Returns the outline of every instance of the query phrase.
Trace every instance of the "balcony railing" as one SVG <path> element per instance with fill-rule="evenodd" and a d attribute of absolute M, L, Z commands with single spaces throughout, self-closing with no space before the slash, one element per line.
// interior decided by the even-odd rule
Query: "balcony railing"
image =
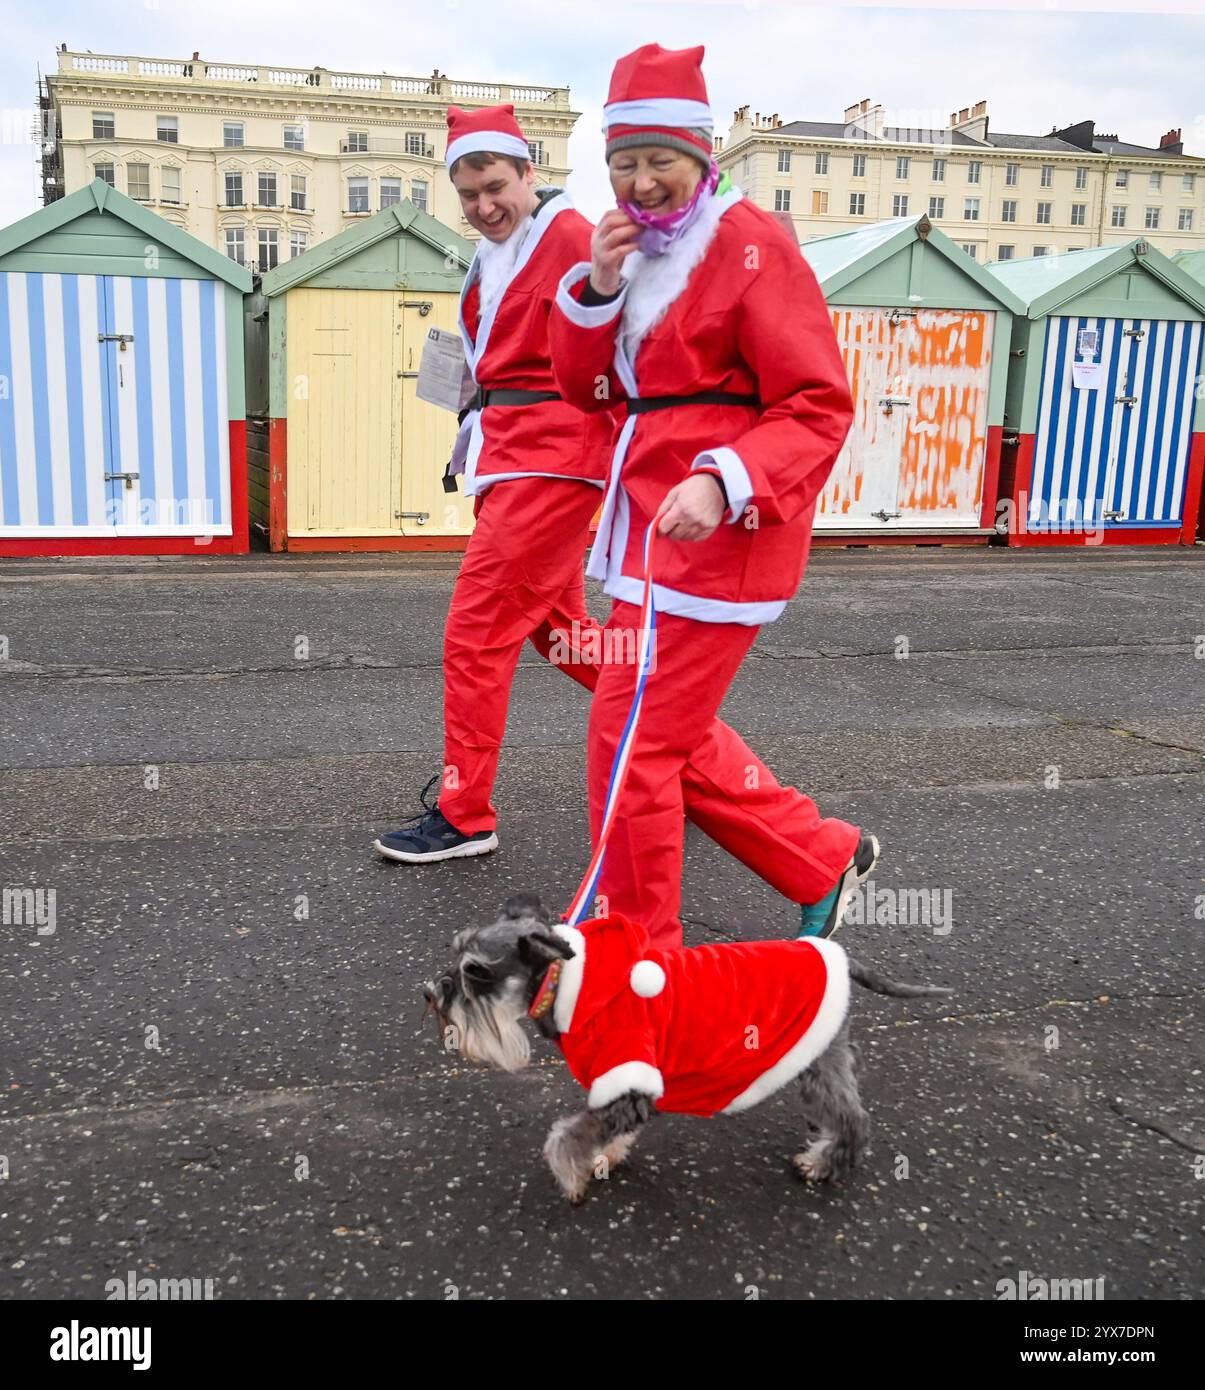
<path fill-rule="evenodd" d="M 57 54 L 59 73 L 114 75 L 195 83 L 216 82 L 292 88 L 305 87 L 333 93 L 363 93 L 383 96 L 428 97 L 440 103 L 463 101 L 493 104 L 507 102 L 522 106 L 536 105 L 569 109 L 568 88 L 454 80 L 439 72 L 427 77 L 401 76 L 333 71 L 318 66 L 310 70 L 240 64 L 212 63 L 200 59 L 184 60 L 151 59 L 119 55 L 86 54 L 62 51 Z"/>
<path fill-rule="evenodd" d="M 434 147 L 425 144 L 420 148 L 414 149 L 403 139 L 369 136 L 366 145 L 362 142 L 355 142 L 345 138 L 339 141 L 340 154 L 388 154 L 430 159 L 435 158 Z"/>

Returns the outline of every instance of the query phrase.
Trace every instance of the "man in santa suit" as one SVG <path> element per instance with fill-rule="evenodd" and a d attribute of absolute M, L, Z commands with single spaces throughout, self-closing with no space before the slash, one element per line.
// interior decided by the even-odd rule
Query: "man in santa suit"
<path fill-rule="evenodd" d="M 447 165 L 467 219 L 482 237 L 461 292 L 460 330 L 476 392 L 461 426 L 453 461 L 463 469 L 466 493 L 475 497 L 476 525 L 457 577 L 444 633 L 444 762 L 423 793 L 423 810 L 409 824 L 374 841 L 377 851 L 393 861 L 421 863 L 488 853 L 498 845 L 496 810 L 491 800 L 514 673 L 525 640 L 590 691 L 597 683 L 602 643 L 585 603 L 583 561 L 607 469 L 613 420 L 605 410 L 585 413 L 559 396 L 551 365 L 547 328 L 560 279 L 589 253 L 592 228 L 561 188 L 535 188 L 529 148 L 509 104 L 473 111 L 449 108 Z M 751 817 L 745 765 L 732 752 L 735 735 L 717 720 L 701 726 L 698 748 L 676 774 L 687 816 L 748 863 L 773 865 L 765 875 L 789 896 L 798 876 L 795 847 L 778 831 L 772 794 L 764 818 Z M 438 798 L 432 805 L 429 792 L 439 782 Z"/>
<path fill-rule="evenodd" d="M 645 688 L 641 720 L 599 887 L 610 909 L 640 921 L 657 947 L 678 947 L 683 824 L 679 774 L 704 737 L 717 738 L 713 718 L 761 624 L 775 620 L 794 595 L 807 560 L 815 503 L 853 421 L 852 399 L 827 305 L 793 237 L 721 175 L 711 156 L 713 124 L 701 67 L 702 47 L 671 52 L 651 43 L 617 62 L 604 114 L 608 168 L 619 206 L 599 220 L 589 257 L 564 275 L 549 328 L 557 386 L 585 411 L 620 409 L 606 498 L 587 574 L 601 580 L 614 601 L 607 629 L 621 635 L 639 626 L 645 530 L 655 518 L 656 666 Z M 801 906 L 801 935 L 829 936 L 878 856 L 878 842 L 849 823 L 821 817 L 815 803 L 794 788 L 783 787 L 732 731 L 721 727 L 710 759 L 716 781 L 745 790 L 714 837 Z M 588 749 L 591 825 L 597 840 L 612 764 L 633 698 L 632 671 L 604 666 L 592 701 Z M 753 842 L 767 824 L 775 827 L 776 849 L 763 855 Z"/>

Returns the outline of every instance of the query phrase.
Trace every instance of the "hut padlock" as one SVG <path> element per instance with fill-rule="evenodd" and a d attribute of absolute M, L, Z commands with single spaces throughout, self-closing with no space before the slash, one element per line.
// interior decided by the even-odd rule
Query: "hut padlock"
<path fill-rule="evenodd" d="M 884 411 L 887 416 L 891 415 L 895 406 L 906 407 L 910 406 L 912 403 L 910 398 L 896 398 L 888 397 L 880 400 L 880 406 Z"/>
<path fill-rule="evenodd" d="M 139 472 L 107 472 L 103 475 L 106 481 L 115 480 L 123 480 L 127 491 L 132 490 L 134 480 L 140 477 Z"/>

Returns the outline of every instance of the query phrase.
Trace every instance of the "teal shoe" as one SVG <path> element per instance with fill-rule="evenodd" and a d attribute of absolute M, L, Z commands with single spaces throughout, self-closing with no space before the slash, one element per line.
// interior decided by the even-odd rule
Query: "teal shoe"
<path fill-rule="evenodd" d="M 856 889 L 868 876 L 878 861 L 880 850 L 877 838 L 863 833 L 854 856 L 831 891 L 815 904 L 801 904 L 801 927 L 796 939 L 813 938 L 828 938 L 835 934 L 841 923 L 846 909 Z"/>

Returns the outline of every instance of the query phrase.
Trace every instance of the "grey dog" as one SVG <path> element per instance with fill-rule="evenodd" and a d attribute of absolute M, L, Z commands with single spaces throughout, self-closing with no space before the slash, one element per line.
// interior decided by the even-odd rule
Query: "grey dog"
<path fill-rule="evenodd" d="M 531 1059 L 531 1043 L 524 1023 L 554 962 L 572 959 L 575 950 L 534 894 L 518 894 L 508 899 L 499 918 L 490 925 L 461 930 L 452 941 L 456 959 L 449 970 L 423 988 L 429 1011 L 437 1020 L 446 1049 L 506 1071 L 522 1069 Z M 829 1045 L 798 1077 L 806 1122 L 819 1133 L 807 1149 L 793 1156 L 794 1170 L 807 1182 L 844 1178 L 855 1165 L 866 1140 L 869 1120 L 860 1100 L 855 1072 L 856 1048 L 850 1043 L 847 1019 Z M 562 1192 L 574 1204 L 583 1201 L 593 1177 L 604 1176 L 626 1158 L 640 1128 L 657 1112 L 650 1096 L 632 1090 L 598 1107 L 556 1121 L 546 1140 L 543 1154 Z M 951 990 L 891 981 L 849 958 L 849 974 L 855 982 L 878 993 L 903 999 L 950 994 Z M 538 1030 L 552 1041 L 560 1036 L 551 1010 L 536 1017 Z"/>

